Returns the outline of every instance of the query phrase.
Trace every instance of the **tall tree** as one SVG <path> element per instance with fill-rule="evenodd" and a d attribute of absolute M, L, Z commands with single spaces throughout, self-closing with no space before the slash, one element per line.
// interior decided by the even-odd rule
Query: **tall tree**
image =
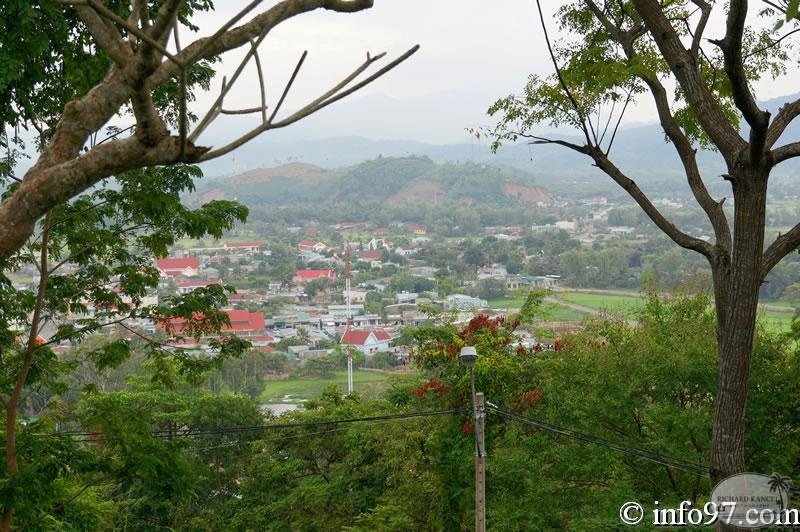
<path fill-rule="evenodd" d="M 192 23 L 192 14 L 214 8 L 211 0 L 42 0 L 35 2 L 12 0 L 0 4 L 0 20 L 6 23 L 0 53 L 0 140 L 12 161 L 19 147 L 18 128 L 36 128 L 41 155 L 21 179 L 13 176 L 13 162 L 0 166 L 0 174 L 18 181 L 16 188 L 0 202 L 0 259 L 8 257 L 23 246 L 34 231 L 35 225 L 49 210 L 112 175 L 147 166 L 202 162 L 227 154 L 265 131 L 285 127 L 351 94 L 395 67 L 416 51 L 416 46 L 365 78 L 363 74 L 386 54 L 370 55 L 338 83 L 292 113 L 281 113 L 281 108 L 307 56 L 304 51 L 282 92 L 268 110 L 266 86 L 258 49 L 273 28 L 297 15 L 319 9 L 348 13 L 370 8 L 373 0 L 283 0 L 259 13 L 260 0 L 253 0 L 211 35 L 181 46 L 180 37 L 197 28 Z M 224 54 L 244 48 L 244 57 L 231 76 L 223 80 L 220 94 L 199 121 L 187 108 L 194 88 L 208 86 L 212 62 Z M 220 114 L 248 114 L 260 117 L 258 125 L 229 144 L 215 148 L 199 145 L 201 136 Z M 254 106 L 240 108 L 225 101 L 247 64 L 253 64 L 259 77 L 260 101 Z M 120 113 L 132 119 L 130 128 L 114 128 L 106 139 L 96 142 L 106 125 Z M 15 135 L 8 135 L 8 127 L 14 127 Z"/>
<path fill-rule="evenodd" d="M 627 192 L 653 222 L 678 245 L 704 255 L 712 269 L 716 310 L 718 354 L 718 379 L 710 456 L 713 481 L 744 471 L 745 412 L 759 290 L 769 270 L 800 244 L 800 223 L 765 246 L 765 217 L 769 176 L 777 165 L 800 155 L 800 142 L 780 138 L 800 113 L 800 98 L 785 104 L 774 116 L 759 106 L 751 85 L 765 76 L 782 76 L 790 66 L 787 45 L 796 28 L 788 31 L 785 24 L 775 24 L 776 18 L 797 26 L 797 1 L 763 1 L 759 22 L 748 24 L 755 14 L 746 0 L 669 2 L 654 0 L 606 1 L 579 0 L 560 9 L 557 19 L 569 37 L 555 44 L 549 37 L 544 16 L 538 1 L 540 19 L 555 71 L 550 77 L 531 76 L 523 97 L 508 97 L 497 102 L 489 111 L 501 119 L 492 131 L 496 148 L 502 141 L 528 138 L 532 143 L 557 145 L 587 156 L 591 162 Z M 650 97 L 667 139 L 675 149 L 693 196 L 713 226 L 714 240 L 710 242 L 693 237 L 673 224 L 610 156 L 621 116 L 631 102 Z M 734 201 L 732 227 L 723 207 L 724 200 L 710 195 L 697 161 L 698 148 L 716 150 L 728 169 L 722 177 L 730 184 Z M 582 140 L 553 136 L 535 130 L 541 124 L 576 127 Z M 716 18 L 724 19 L 725 34 L 716 40 L 705 35 Z"/>
<path fill-rule="evenodd" d="M 186 294 L 153 300 L 160 279 L 153 258 L 166 255 L 167 248 L 180 238 L 220 237 L 223 231 L 244 220 L 248 209 L 232 201 L 214 201 L 192 210 L 180 204 L 180 193 L 189 192 L 200 173 L 198 168 L 180 165 L 132 171 L 117 177 L 115 189 L 101 188 L 49 210 L 36 235 L 25 248 L 0 263 L 0 272 L 30 268 L 36 275 L 35 289 L 0 282 L 0 406 L 4 412 L 3 437 L 4 467 L 0 468 L 0 512 L 0 530 L 10 530 L 16 509 L 29 503 L 20 487 L 37 467 L 29 454 L 20 456 L 17 441 L 28 430 L 18 419 L 25 397 L 40 387 L 53 394 L 65 391 L 65 376 L 75 365 L 57 356 L 52 348 L 59 344 L 75 344 L 95 332 L 115 333 L 104 341 L 85 346 L 85 357 L 99 370 L 120 365 L 130 356 L 134 343 L 144 339 L 142 350 L 155 368 L 154 375 L 163 381 L 170 380 L 171 364 L 177 364 L 182 375 L 201 381 L 207 369 L 220 366 L 227 357 L 240 355 L 250 344 L 229 335 L 209 342 L 216 355 L 206 360 L 179 344 L 170 344 L 147 333 L 147 327 L 182 319 L 185 328 L 177 336 L 200 338 L 205 335 L 218 335 L 229 318 L 219 308 L 227 302 L 226 287 L 215 285 Z"/>

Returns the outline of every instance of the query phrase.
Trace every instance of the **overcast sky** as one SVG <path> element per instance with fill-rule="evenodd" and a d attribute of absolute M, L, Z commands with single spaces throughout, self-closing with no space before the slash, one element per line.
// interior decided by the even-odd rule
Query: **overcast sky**
<path fill-rule="evenodd" d="M 379 80 L 340 103 L 343 109 L 324 110 L 319 118 L 295 125 L 293 132 L 268 133 L 272 137 L 298 139 L 336 134 L 391 138 L 409 138 L 408 123 L 392 130 L 392 108 L 418 108 L 426 118 L 419 117 L 416 139 L 429 142 L 453 142 L 469 140 L 464 128 L 487 123 L 486 108 L 497 98 L 520 89 L 531 72 L 546 72 L 548 63 L 537 22 L 535 3 L 531 0 L 504 0 L 497 2 L 477 0 L 376 0 L 374 8 L 353 14 L 343 14 L 322 10 L 296 17 L 278 27 L 267 37 L 261 56 L 268 73 L 269 92 L 274 102 L 303 50 L 310 52 L 287 105 L 289 109 L 310 100 L 340 79 L 363 60 L 366 52 L 388 52 L 388 58 L 396 57 L 415 44 L 422 47 L 413 57 Z M 200 22 L 202 33 L 210 33 L 223 18 L 233 14 L 243 1 L 220 1 L 214 16 L 203 16 Z M 231 101 L 257 103 L 258 95 L 254 68 L 249 68 L 247 77 Z M 220 70 L 232 72 L 242 54 L 229 54 Z M 382 104 L 388 119 L 381 124 L 375 123 Z M 210 97 L 198 101 L 198 110 L 210 103 Z M 547 2 L 552 12 L 557 2 Z"/>
<path fill-rule="evenodd" d="M 352 15 L 320 10 L 290 19 L 271 32 L 262 48 L 261 57 L 267 71 L 269 98 L 274 103 L 303 49 L 310 53 L 284 109 L 290 110 L 312 99 L 344 76 L 363 60 L 366 52 L 388 52 L 389 58 L 399 55 L 415 43 L 422 47 L 412 58 L 368 87 L 314 117 L 281 132 L 269 132 L 262 140 L 298 140 L 339 135 L 358 135 L 374 138 L 404 138 L 439 143 L 470 141 L 464 128 L 491 124 L 485 109 L 498 97 L 520 91 L 530 73 L 548 74 L 551 70 L 534 0 L 376 0 L 373 8 Z M 216 12 L 198 17 L 201 34 L 209 34 L 247 2 L 243 0 L 216 1 Z M 242 106 L 256 105 L 259 100 L 254 67 L 250 67 L 229 101 Z M 757 87 L 757 95 L 762 100 L 797 90 L 790 80 L 783 83 L 764 83 Z M 646 102 L 628 111 L 626 123 L 647 122 L 654 119 L 653 107 Z M 238 127 L 227 120 L 224 127 L 208 132 L 214 144 L 234 136 Z M 544 5 L 551 35 L 557 36 L 557 26 L 552 16 L 562 1 L 546 0 Z M 218 71 L 231 75 L 243 53 L 227 54 Z M 218 80 L 212 94 L 201 97 L 195 105 L 197 111 L 208 107 L 219 86 Z M 721 36 L 724 28 L 713 24 L 708 36 Z"/>

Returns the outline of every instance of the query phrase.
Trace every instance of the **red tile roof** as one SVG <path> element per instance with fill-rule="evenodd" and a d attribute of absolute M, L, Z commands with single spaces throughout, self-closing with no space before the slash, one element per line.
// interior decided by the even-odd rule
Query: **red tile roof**
<path fill-rule="evenodd" d="M 195 257 L 191 257 L 187 258 L 165 258 L 156 260 L 156 266 L 159 270 L 166 271 L 182 270 L 189 268 L 198 269 L 200 264 L 199 258 Z"/>
<path fill-rule="evenodd" d="M 372 332 L 368 330 L 364 330 L 348 329 L 344 334 L 341 339 L 340 343 L 344 344 L 359 345 L 364 345 Z"/>
<path fill-rule="evenodd" d="M 385 340 L 389 340 L 391 339 L 391 335 L 387 332 L 385 330 L 379 329 L 375 329 L 372 331 L 375 336 L 377 340 L 381 341 Z"/>
<path fill-rule="evenodd" d="M 296 270 L 295 276 L 303 280 L 311 280 L 320 278 L 325 277 L 335 279 L 335 274 L 330 270 Z"/>
<path fill-rule="evenodd" d="M 373 335 L 378 342 L 390 340 L 391 336 L 385 331 L 381 329 L 363 330 L 365 329 L 348 329 L 342 337 L 340 343 L 354 345 L 365 345 L 371 334 Z"/>
<path fill-rule="evenodd" d="M 384 254 L 380 251 L 375 251 L 363 251 L 360 253 L 360 257 L 365 260 L 373 261 L 374 260 L 380 260 Z"/>
<path fill-rule="evenodd" d="M 226 326 L 221 329 L 222 332 L 263 332 L 265 329 L 265 323 L 264 314 L 259 312 L 251 313 L 246 310 L 224 310 L 230 319 L 230 326 Z M 182 332 L 185 326 L 186 320 L 179 318 L 168 319 L 168 325 L 171 330 L 176 333 Z M 199 315 L 196 317 L 203 317 Z"/>

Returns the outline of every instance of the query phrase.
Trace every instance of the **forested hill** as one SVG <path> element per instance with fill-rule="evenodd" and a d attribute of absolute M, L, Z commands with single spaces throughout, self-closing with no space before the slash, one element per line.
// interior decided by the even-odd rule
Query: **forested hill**
<path fill-rule="evenodd" d="M 327 170 L 307 163 L 291 163 L 272 168 L 260 168 L 233 176 L 210 181 L 189 198 L 190 203 L 220 199 L 236 199 L 248 205 L 273 205 L 365 203 L 395 205 L 424 203 L 441 205 L 454 204 L 527 205 L 552 202 L 553 196 L 544 188 L 537 185 L 533 177 L 524 171 L 473 163 L 453 163 L 437 164 L 427 157 L 380 157 L 349 168 Z"/>

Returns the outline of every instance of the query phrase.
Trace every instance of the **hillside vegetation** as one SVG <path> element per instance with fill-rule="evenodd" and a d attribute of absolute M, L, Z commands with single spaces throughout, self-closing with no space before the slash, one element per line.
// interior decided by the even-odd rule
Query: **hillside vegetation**
<path fill-rule="evenodd" d="M 210 182 L 189 199 L 194 202 L 211 199 L 235 199 L 250 205 L 319 204 L 345 204 L 374 203 L 399 205 L 421 203 L 443 205 L 450 203 L 504 205 L 530 205 L 553 202 L 553 195 L 536 183 L 531 175 L 519 170 L 472 163 L 435 163 L 429 157 L 379 157 L 352 167 L 329 170 L 307 163 L 291 163 L 272 168 L 263 168 Z"/>

